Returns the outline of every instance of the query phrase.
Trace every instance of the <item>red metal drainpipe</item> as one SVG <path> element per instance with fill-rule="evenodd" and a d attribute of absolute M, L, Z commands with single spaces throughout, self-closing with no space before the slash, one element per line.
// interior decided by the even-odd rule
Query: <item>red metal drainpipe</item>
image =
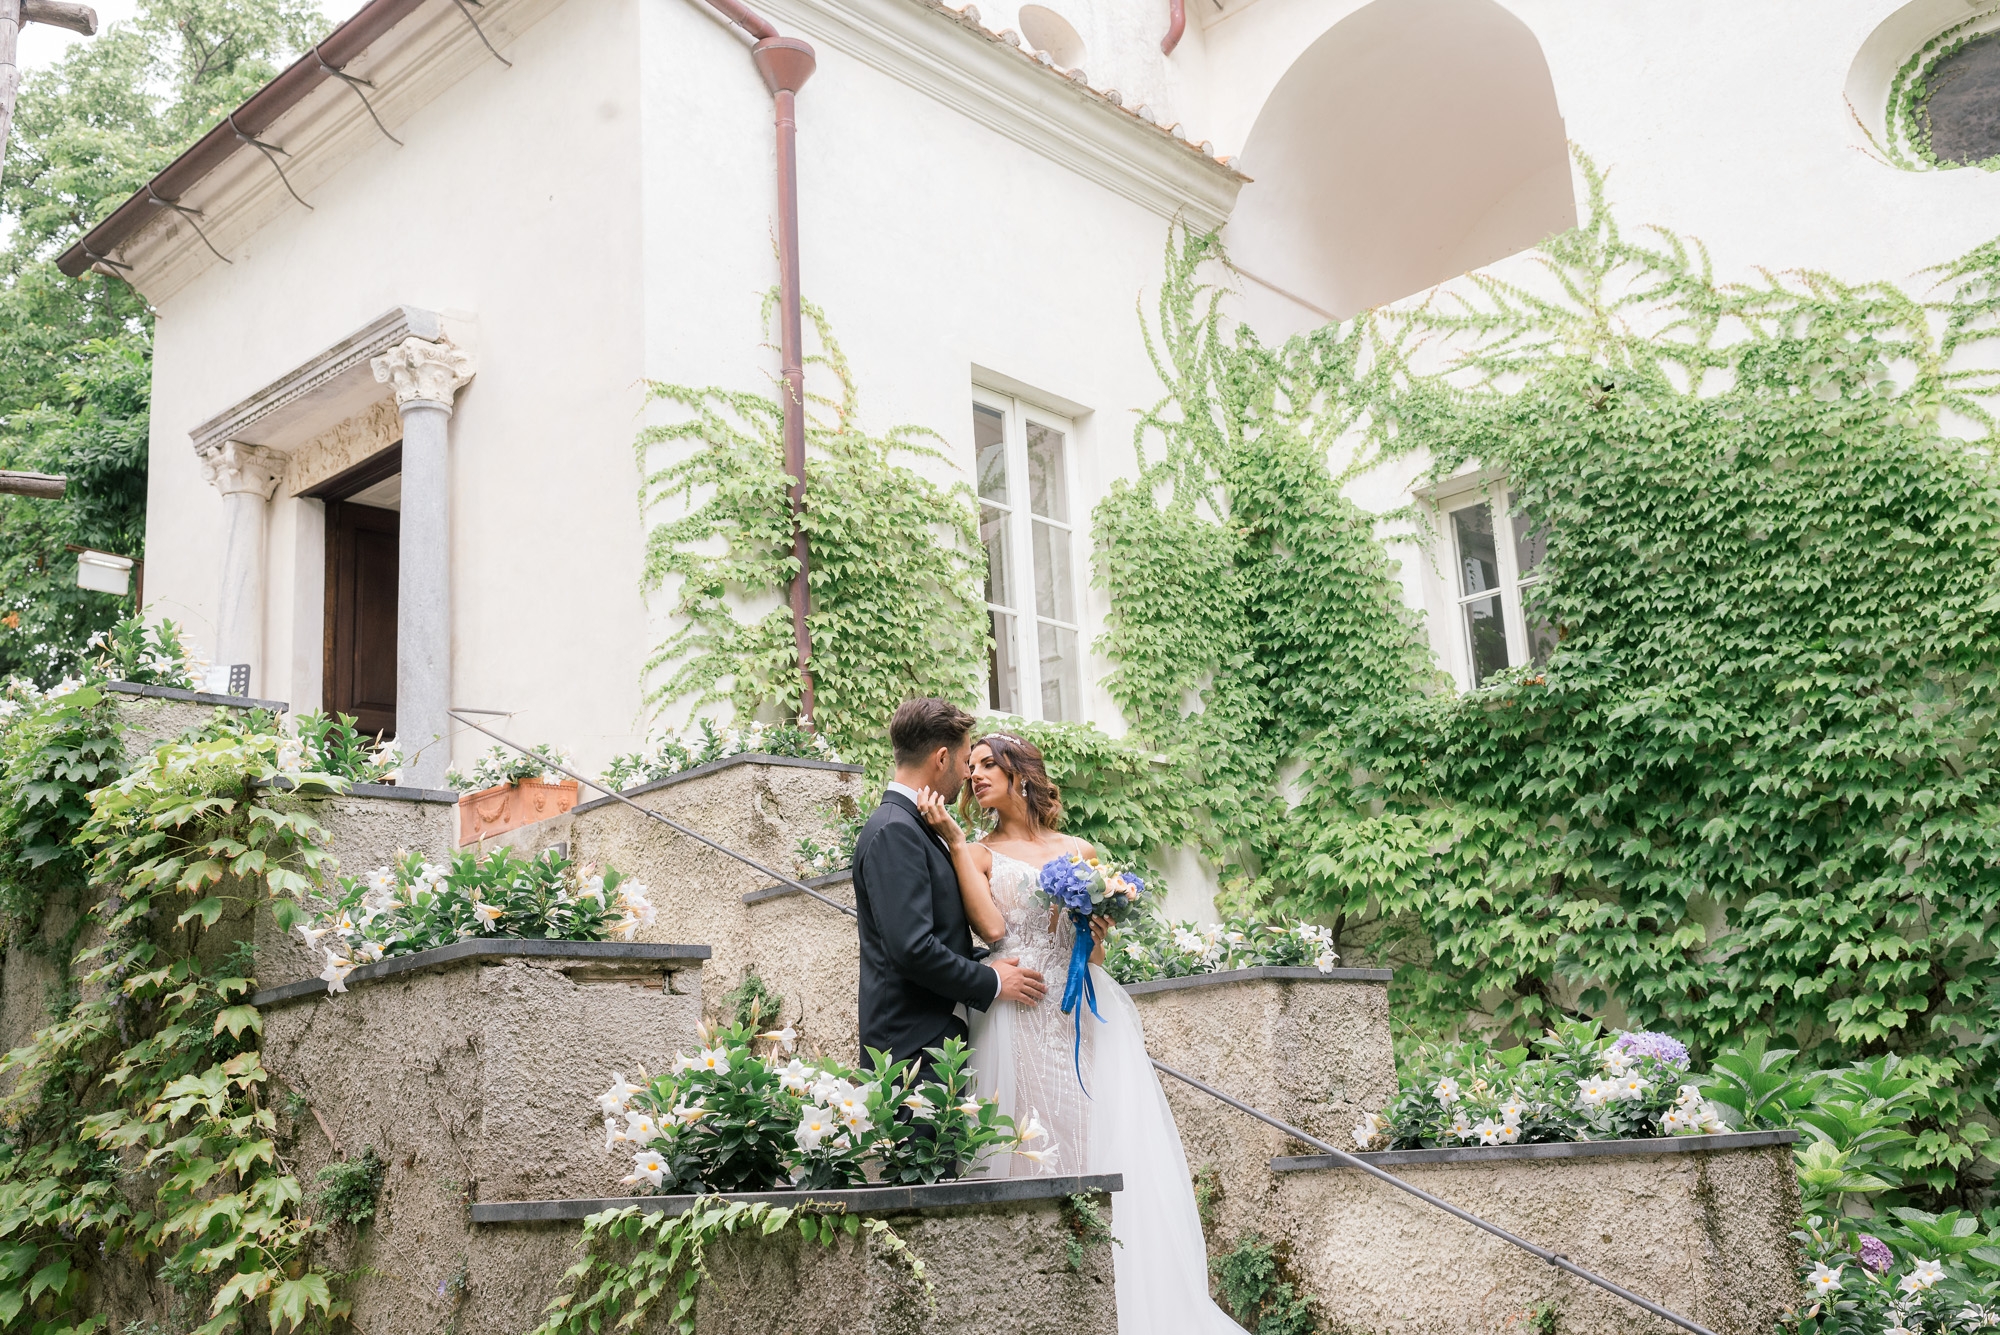
<path fill-rule="evenodd" d="M 1184 33 L 1186 21 L 1185 0 L 1170 0 L 1170 21 L 1168 30 L 1160 45 L 1164 55 L 1171 55 L 1179 43 Z"/>
<path fill-rule="evenodd" d="M 806 471 L 795 97 L 816 67 L 814 51 L 804 40 L 779 36 L 769 22 L 736 0 L 707 0 L 720 13 L 758 39 L 752 50 L 753 59 L 775 102 L 781 284 L 781 356 L 785 395 L 782 407 L 786 471 L 792 479 L 790 501 L 793 519 L 793 549 L 797 567 L 790 591 L 796 652 L 801 674 L 800 720 L 810 729 L 815 706 L 809 626 L 809 551 L 803 516 Z"/>

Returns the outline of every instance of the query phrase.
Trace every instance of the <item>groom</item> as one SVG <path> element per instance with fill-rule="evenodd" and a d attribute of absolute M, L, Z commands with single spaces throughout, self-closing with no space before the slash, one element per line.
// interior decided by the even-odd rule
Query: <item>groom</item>
<path fill-rule="evenodd" d="M 997 998 L 1035 1005 L 1047 991 L 1041 973 L 1019 967 L 1018 959 L 984 960 L 976 956 L 953 864 L 942 840 L 923 822 L 916 800 L 925 787 L 954 801 L 966 779 L 970 714 L 945 700 L 925 698 L 905 702 L 895 712 L 889 727 L 895 762 L 894 780 L 858 836 L 852 868 L 860 938 L 860 1036 L 863 1047 L 887 1050 L 895 1060 L 919 1059 L 919 1070 L 928 1076 L 932 1060 L 924 1052 L 951 1037 L 970 1037 L 962 1006 L 985 1011 Z"/>

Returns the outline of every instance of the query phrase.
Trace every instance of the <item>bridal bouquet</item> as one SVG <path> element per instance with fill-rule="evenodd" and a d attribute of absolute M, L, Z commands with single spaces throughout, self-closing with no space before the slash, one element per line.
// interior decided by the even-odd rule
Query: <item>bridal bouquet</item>
<path fill-rule="evenodd" d="M 1105 916 L 1118 923 L 1136 913 L 1146 888 L 1143 880 L 1129 869 L 1092 857 L 1069 853 L 1049 860 L 1040 870 L 1039 889 L 1056 905 L 1069 911 L 1075 928 L 1072 950 L 1060 1008 L 1062 1014 L 1074 1016 L 1073 1063 L 1081 1086 L 1081 1001 L 1101 1023 L 1088 961 L 1095 945 L 1090 928 L 1092 917 Z"/>
<path fill-rule="evenodd" d="M 580 868 L 554 849 L 525 859 L 503 848 L 483 859 L 468 850 L 436 864 L 420 853 L 407 853 L 363 878 L 340 877 L 340 891 L 318 919 L 295 927 L 310 949 L 324 952 L 327 967 L 321 975 L 333 993 L 345 991 L 345 977 L 355 968 L 391 955 L 416 952 L 479 936 L 590 941 L 632 938 L 656 916 L 644 885 L 621 877 L 617 870 Z"/>

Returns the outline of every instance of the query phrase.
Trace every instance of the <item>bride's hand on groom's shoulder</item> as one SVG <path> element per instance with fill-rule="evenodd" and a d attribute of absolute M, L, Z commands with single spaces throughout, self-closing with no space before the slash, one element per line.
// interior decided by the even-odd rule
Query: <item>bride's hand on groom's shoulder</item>
<path fill-rule="evenodd" d="M 919 790 L 917 803 L 920 813 L 928 825 L 952 848 L 964 842 L 963 831 L 952 816 L 943 797 L 933 789 L 925 787 Z"/>

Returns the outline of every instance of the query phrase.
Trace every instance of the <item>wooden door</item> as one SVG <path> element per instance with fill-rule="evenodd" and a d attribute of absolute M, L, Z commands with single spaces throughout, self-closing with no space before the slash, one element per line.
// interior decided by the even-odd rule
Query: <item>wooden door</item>
<path fill-rule="evenodd" d="M 327 504 L 327 567 L 324 710 L 356 716 L 358 729 L 365 734 L 393 736 L 396 729 L 396 669 L 399 515 L 395 510 L 335 500 Z"/>

